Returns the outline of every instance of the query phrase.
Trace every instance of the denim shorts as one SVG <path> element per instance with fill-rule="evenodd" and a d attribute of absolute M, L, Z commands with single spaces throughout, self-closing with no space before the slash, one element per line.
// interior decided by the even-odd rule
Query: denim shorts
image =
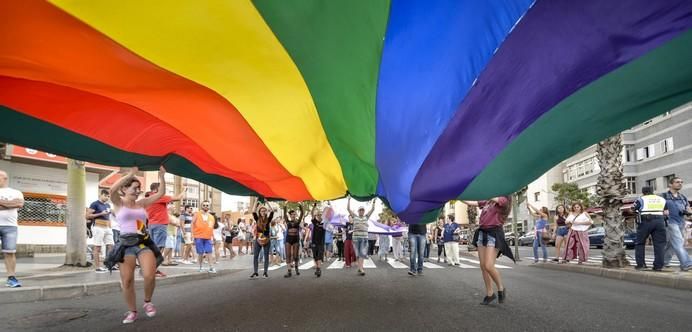
<path fill-rule="evenodd" d="M 167 225 L 153 224 L 155 225 L 149 225 L 149 231 L 152 241 L 156 244 L 159 249 L 162 249 L 166 247 L 167 231 Z"/>
<path fill-rule="evenodd" d="M 212 253 L 212 243 L 211 239 L 206 239 L 196 238 L 194 239 L 196 251 L 198 255 L 202 255 L 206 253 Z"/>
<path fill-rule="evenodd" d="M 147 251 L 151 252 L 151 251 L 148 247 L 143 244 L 140 244 L 140 245 L 128 247 L 125 249 L 124 256 L 133 256 L 137 257 L 142 253 Z"/>
<path fill-rule="evenodd" d="M 18 230 L 17 232 L 18 226 L 0 226 L 0 240 L 2 243 L 2 253 L 16 253 L 17 236 Z"/>
<path fill-rule="evenodd" d="M 367 258 L 368 256 L 368 239 L 366 238 L 354 238 L 353 241 L 353 245 L 355 253 L 358 259 L 359 258 Z"/>
<path fill-rule="evenodd" d="M 478 235 L 478 239 L 476 244 L 477 248 L 483 246 L 483 239 L 484 235 L 486 232 L 482 230 L 479 230 Z M 487 247 L 495 247 L 496 245 L 496 238 L 488 234 L 487 237 Z"/>
<path fill-rule="evenodd" d="M 556 235 L 557 236 L 564 237 L 568 234 L 569 230 L 567 226 L 560 226 L 557 228 Z"/>

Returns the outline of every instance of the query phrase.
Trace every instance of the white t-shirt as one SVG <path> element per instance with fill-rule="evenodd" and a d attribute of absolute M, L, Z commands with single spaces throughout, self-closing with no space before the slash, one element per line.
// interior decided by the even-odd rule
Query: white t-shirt
<path fill-rule="evenodd" d="M 17 226 L 18 212 L 17 207 L 12 209 L 0 210 L 0 226 Z M 23 194 L 19 191 L 8 187 L 6 188 L 0 188 L 0 199 L 5 200 L 14 200 L 19 198 L 24 199 Z"/>
<path fill-rule="evenodd" d="M 215 229 L 213 229 L 213 237 L 215 241 L 222 241 L 223 239 L 223 232 L 226 227 L 225 224 L 221 223 L 219 223 L 219 227 Z"/>
<path fill-rule="evenodd" d="M 585 222 L 590 221 L 590 220 L 586 214 L 587 213 L 582 213 L 577 216 L 571 214 L 567 217 L 566 222 L 567 223 L 572 223 L 575 221 L 575 217 L 577 222 Z M 571 228 L 572 230 L 577 231 L 587 231 L 590 227 L 591 224 L 585 224 L 575 225 L 573 224 Z"/>

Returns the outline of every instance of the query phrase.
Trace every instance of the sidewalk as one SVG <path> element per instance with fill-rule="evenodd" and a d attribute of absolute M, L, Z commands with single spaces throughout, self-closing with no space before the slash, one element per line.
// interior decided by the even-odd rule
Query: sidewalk
<path fill-rule="evenodd" d="M 650 270 L 640 271 L 635 270 L 633 265 L 620 269 L 609 269 L 601 267 L 600 264 L 590 263 L 585 263 L 580 265 L 575 263 L 563 264 L 559 264 L 552 262 L 542 263 L 526 265 L 530 267 L 588 274 L 607 278 L 616 279 L 645 284 L 685 290 L 692 290 L 692 272 L 682 272 L 676 267 L 666 269 L 662 272 L 654 272 Z M 462 250 L 460 254 L 471 257 L 477 258 L 477 252 L 469 252 Z"/>
<path fill-rule="evenodd" d="M 120 291 L 120 277 L 118 271 L 102 273 L 96 273 L 93 268 L 62 267 L 64 260 L 64 254 L 38 254 L 32 258 L 17 258 L 17 277 L 22 283 L 22 287 L 0 289 L 0 304 L 23 302 L 30 302 L 46 300 L 76 298 L 85 296 L 102 294 Z M 252 258 L 251 254 L 242 256 L 237 256 L 232 260 L 221 257 L 219 263 L 215 266 L 218 273 L 198 272 L 198 265 L 159 266 L 159 270 L 165 273 L 167 277 L 156 279 L 157 286 L 181 283 L 188 281 L 207 279 L 234 273 L 244 270 L 251 266 Z M 135 275 L 135 286 L 138 288 L 142 287 L 142 278 L 136 270 Z M 3 283 L 6 276 L 4 263 L 0 263 L 0 273 Z"/>

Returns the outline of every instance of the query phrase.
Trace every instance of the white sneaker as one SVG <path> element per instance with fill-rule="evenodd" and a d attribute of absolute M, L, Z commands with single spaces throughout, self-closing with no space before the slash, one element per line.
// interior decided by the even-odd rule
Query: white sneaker
<path fill-rule="evenodd" d="M 209 268 L 208 272 L 211 273 L 216 274 L 217 272 L 215 268 L 214 267 L 210 267 L 212 268 Z"/>

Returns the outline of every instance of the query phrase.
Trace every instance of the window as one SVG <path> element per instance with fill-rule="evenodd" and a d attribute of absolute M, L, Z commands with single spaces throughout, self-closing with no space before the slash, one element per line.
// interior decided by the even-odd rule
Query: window
<path fill-rule="evenodd" d="M 661 141 L 660 146 L 661 144 L 661 149 L 662 153 L 666 153 L 672 151 L 674 148 L 673 142 L 673 138 L 671 137 Z"/>
<path fill-rule="evenodd" d="M 625 179 L 625 183 L 627 191 L 630 194 L 635 194 L 637 193 L 636 188 L 636 177 L 626 177 Z"/>
<path fill-rule="evenodd" d="M 664 179 L 666 185 L 670 184 L 670 181 L 676 177 L 675 174 L 672 174 L 665 176 Z"/>
<path fill-rule="evenodd" d="M 194 208 L 197 208 L 199 205 L 199 203 L 197 199 L 191 199 L 185 198 L 181 200 L 181 202 L 182 206 L 186 206 L 188 205 Z"/>
<path fill-rule="evenodd" d="M 534 201 L 537 202 L 539 201 L 540 197 L 540 192 L 535 192 L 534 195 Z"/>
<path fill-rule="evenodd" d="M 645 154 L 645 150 L 644 148 L 640 148 L 636 150 L 636 160 L 639 161 L 640 161 L 646 158 Z"/>
<path fill-rule="evenodd" d="M 631 145 L 627 145 L 624 150 L 625 154 L 625 162 L 631 162 L 635 161 L 636 153 L 636 149 Z"/>
<path fill-rule="evenodd" d="M 650 179 L 645 181 L 645 186 L 650 187 L 652 188 L 654 192 L 657 190 L 656 185 L 656 179 Z"/>

